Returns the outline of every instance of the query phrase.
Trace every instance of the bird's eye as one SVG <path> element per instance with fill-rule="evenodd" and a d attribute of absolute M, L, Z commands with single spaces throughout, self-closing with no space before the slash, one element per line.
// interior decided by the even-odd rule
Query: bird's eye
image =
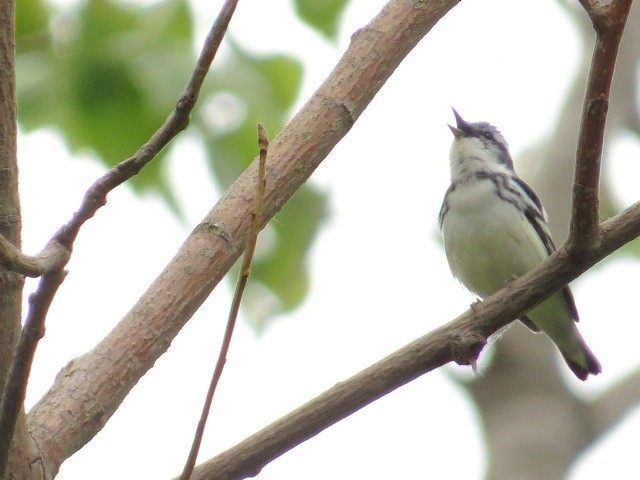
<path fill-rule="evenodd" d="M 490 132 L 486 132 L 482 135 L 486 138 L 484 139 L 490 140 L 493 138 L 492 134 Z"/>

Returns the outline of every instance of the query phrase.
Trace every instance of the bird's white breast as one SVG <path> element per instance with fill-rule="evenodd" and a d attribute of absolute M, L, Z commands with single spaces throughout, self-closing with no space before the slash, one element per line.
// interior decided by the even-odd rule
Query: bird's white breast
<path fill-rule="evenodd" d="M 506 282 L 525 273 L 547 257 L 546 248 L 524 214 L 513 205 L 497 195 L 495 185 L 491 180 L 484 178 L 474 178 L 459 184 L 447 197 L 448 209 L 443 221 L 442 228 L 447 258 L 452 272 L 468 289 L 483 298 L 492 294 L 504 286 Z"/>

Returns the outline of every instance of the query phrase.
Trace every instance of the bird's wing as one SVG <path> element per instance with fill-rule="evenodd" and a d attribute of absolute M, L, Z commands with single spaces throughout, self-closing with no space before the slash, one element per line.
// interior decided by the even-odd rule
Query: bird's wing
<path fill-rule="evenodd" d="M 515 175 L 512 178 L 524 194 L 523 198 L 527 205 L 523 213 L 538 235 L 550 255 L 556 250 L 547 221 L 546 213 L 539 198 L 533 190 L 520 178 Z M 567 285 L 561 291 L 565 299 L 570 312 L 574 321 L 579 322 L 579 317 L 572 293 Z M 525 320 L 524 324 L 528 326 Z"/>

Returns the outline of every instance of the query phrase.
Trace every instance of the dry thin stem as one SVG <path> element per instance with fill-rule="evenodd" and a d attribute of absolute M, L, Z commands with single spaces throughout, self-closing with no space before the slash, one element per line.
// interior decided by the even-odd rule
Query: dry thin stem
<path fill-rule="evenodd" d="M 242 264 L 239 278 L 236 287 L 222 344 L 198 424 L 190 452 L 179 480 L 189 480 L 194 468 L 197 458 L 214 395 L 225 364 L 243 295 L 249 276 L 258 235 L 261 229 L 264 206 L 264 199 L 266 184 L 266 161 L 268 150 L 268 138 L 263 126 L 260 122 L 258 126 L 259 170 L 254 209 L 252 216 L 251 228 Z"/>
<path fill-rule="evenodd" d="M 598 224 L 599 218 L 599 186 L 601 158 L 602 154 L 606 119 L 608 110 L 610 92 L 618 50 L 630 8 L 633 0 L 615 0 L 606 7 L 597 2 L 583 0 L 583 5 L 591 17 L 596 33 L 596 38 L 585 98 L 577 150 L 577 158 L 574 183 L 574 193 L 569 242 L 573 249 L 592 248 L 599 240 Z"/>
<path fill-rule="evenodd" d="M 43 320 L 54 297 L 67 272 L 61 270 L 57 270 L 43 276 L 39 282 L 44 285 L 41 288 L 41 296 L 36 303 L 33 293 L 29 299 L 30 307 L 14 358 L 7 382 L 8 387 L 2 400 L 0 422 L 0 478 L 4 478 L 11 441 L 14 433 L 15 423 L 25 399 L 26 388 L 9 388 L 13 386 L 26 386 L 38 341 L 44 336 L 44 324 Z"/>

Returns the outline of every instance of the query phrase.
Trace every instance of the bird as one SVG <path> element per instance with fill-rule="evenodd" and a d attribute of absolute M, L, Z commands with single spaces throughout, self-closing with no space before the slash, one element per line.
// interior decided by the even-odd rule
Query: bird
<path fill-rule="evenodd" d="M 446 191 L 439 215 L 439 225 L 443 237 L 446 256 L 452 274 L 469 290 L 481 299 L 488 297 L 516 278 L 532 270 L 555 251 L 545 211 L 536 193 L 516 174 L 507 143 L 498 129 L 487 122 L 466 122 L 454 108 L 456 126 L 448 125 L 454 137 L 450 152 L 450 185 Z M 542 331 L 553 341 L 571 371 L 581 380 L 602 372 L 600 363 L 585 342 L 576 325 L 579 319 L 571 289 L 566 285 L 521 317 L 520 321 L 535 332 Z"/>

